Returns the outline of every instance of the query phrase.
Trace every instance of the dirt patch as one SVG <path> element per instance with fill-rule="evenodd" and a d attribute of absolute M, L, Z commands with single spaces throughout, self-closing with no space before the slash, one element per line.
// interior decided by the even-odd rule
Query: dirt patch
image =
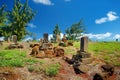
<path fill-rule="evenodd" d="M 17 80 L 21 79 L 21 77 L 19 73 L 14 70 L 14 68 L 4 67 L 0 67 L 0 80 Z"/>

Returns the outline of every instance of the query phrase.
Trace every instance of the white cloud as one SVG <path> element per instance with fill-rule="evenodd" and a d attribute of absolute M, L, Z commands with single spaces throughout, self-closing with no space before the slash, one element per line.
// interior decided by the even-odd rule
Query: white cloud
<path fill-rule="evenodd" d="M 112 33 L 108 32 L 101 34 L 93 34 L 91 33 L 87 34 L 83 34 L 83 36 L 88 36 L 89 38 L 102 39 L 108 38 L 111 37 Z"/>
<path fill-rule="evenodd" d="M 120 34 L 117 34 L 113 37 L 116 39 L 120 38 Z"/>
<path fill-rule="evenodd" d="M 52 0 L 32 0 L 36 3 L 40 3 L 46 5 L 53 5 L 55 4 L 50 1 Z"/>
<path fill-rule="evenodd" d="M 119 18 L 120 17 L 118 17 L 116 12 L 111 11 L 107 13 L 108 21 L 113 21 Z"/>
<path fill-rule="evenodd" d="M 108 16 L 104 17 L 103 17 L 99 19 L 96 19 L 95 22 L 97 24 L 101 24 L 109 21 L 113 21 L 119 18 L 119 16 L 117 16 L 117 13 L 112 11 L 109 11 L 106 15 Z"/>
<path fill-rule="evenodd" d="M 26 41 L 24 42 L 29 41 L 33 40 L 33 38 L 32 37 L 28 37 L 24 39 L 21 41 Z"/>
<path fill-rule="evenodd" d="M 96 24 L 100 24 L 106 22 L 107 21 L 107 17 L 104 17 L 100 19 L 96 19 L 95 22 Z"/>
<path fill-rule="evenodd" d="M 26 26 L 33 28 L 37 28 L 35 27 L 37 26 L 32 23 L 28 23 L 28 25 Z"/>
<path fill-rule="evenodd" d="M 48 40 L 52 40 L 50 39 L 53 38 L 53 34 L 49 34 L 48 39 Z M 60 39 L 62 39 L 64 35 L 63 33 L 60 33 Z"/>
<path fill-rule="evenodd" d="M 72 0 L 63 0 L 66 2 L 70 2 Z"/>
<path fill-rule="evenodd" d="M 4 41 L 4 38 L 6 37 L 0 37 L 0 41 Z"/>

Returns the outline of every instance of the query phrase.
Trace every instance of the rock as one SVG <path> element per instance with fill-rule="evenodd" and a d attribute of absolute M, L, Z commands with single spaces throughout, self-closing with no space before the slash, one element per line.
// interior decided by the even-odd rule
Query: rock
<path fill-rule="evenodd" d="M 81 72 L 85 73 L 89 71 L 89 67 L 88 66 L 84 64 L 80 64 L 80 66 L 78 66 L 78 68 Z"/>
<path fill-rule="evenodd" d="M 36 56 L 36 58 L 44 58 L 45 56 L 45 55 L 44 51 L 40 51 Z"/>
<path fill-rule="evenodd" d="M 18 48 L 24 48 L 23 45 L 18 45 Z"/>
<path fill-rule="evenodd" d="M 64 58 L 64 59 L 67 63 L 71 64 L 75 63 L 73 62 L 75 61 L 67 57 Z"/>
<path fill-rule="evenodd" d="M 64 56 L 64 49 L 55 47 L 52 49 L 54 50 L 54 54 L 58 57 Z"/>
<path fill-rule="evenodd" d="M 102 76 L 100 74 L 96 73 L 93 78 L 93 80 L 104 80 Z"/>
<path fill-rule="evenodd" d="M 101 68 L 102 68 L 104 72 L 108 73 L 108 76 L 112 76 L 114 72 L 114 66 L 109 64 L 104 64 L 106 65 L 102 65 Z"/>
<path fill-rule="evenodd" d="M 8 47 L 8 49 L 13 49 L 17 48 L 17 45 L 13 44 L 10 44 Z"/>
<path fill-rule="evenodd" d="M 62 38 L 62 42 L 66 43 L 67 41 L 67 39 L 66 38 Z"/>

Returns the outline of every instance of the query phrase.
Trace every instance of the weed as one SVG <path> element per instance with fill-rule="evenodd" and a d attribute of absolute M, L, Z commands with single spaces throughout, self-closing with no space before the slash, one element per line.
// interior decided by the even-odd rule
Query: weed
<path fill-rule="evenodd" d="M 50 77 L 54 76 L 58 73 L 60 66 L 59 64 L 51 64 L 53 65 L 49 65 L 46 69 L 45 71 L 46 75 L 50 76 Z"/>
<path fill-rule="evenodd" d="M 35 67 L 30 65 L 28 68 L 28 71 L 31 72 L 35 71 Z"/>

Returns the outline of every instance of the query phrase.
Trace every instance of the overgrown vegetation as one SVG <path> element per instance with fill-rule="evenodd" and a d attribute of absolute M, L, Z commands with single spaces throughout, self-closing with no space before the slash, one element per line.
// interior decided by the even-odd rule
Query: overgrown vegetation
<path fill-rule="evenodd" d="M 56 75 L 58 72 L 60 68 L 60 64 L 57 63 L 55 64 L 48 65 L 48 67 L 46 67 L 45 72 L 45 74 L 51 77 Z"/>

